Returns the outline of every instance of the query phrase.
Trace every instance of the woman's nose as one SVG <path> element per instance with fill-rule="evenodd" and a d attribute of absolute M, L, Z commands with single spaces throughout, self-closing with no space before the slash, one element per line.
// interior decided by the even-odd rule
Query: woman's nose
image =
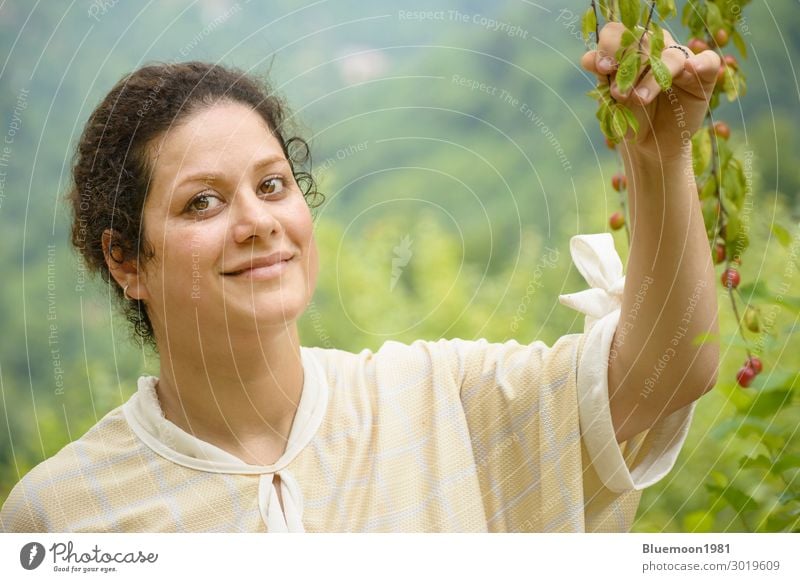
<path fill-rule="evenodd" d="M 232 203 L 231 226 L 236 243 L 242 243 L 255 236 L 269 238 L 274 233 L 280 231 L 280 223 L 274 213 L 269 201 L 261 199 L 254 191 L 245 189 L 236 193 Z"/>

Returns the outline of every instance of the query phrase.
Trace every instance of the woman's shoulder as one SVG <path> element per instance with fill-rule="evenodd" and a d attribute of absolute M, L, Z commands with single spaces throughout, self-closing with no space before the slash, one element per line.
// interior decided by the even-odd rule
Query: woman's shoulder
<path fill-rule="evenodd" d="M 356 351 L 335 348 L 331 346 L 304 346 L 300 348 L 303 353 L 312 355 L 319 360 L 336 361 L 353 361 L 363 359 L 371 359 L 377 357 L 411 355 L 445 349 L 453 349 L 464 345 L 473 343 L 473 340 L 466 340 L 458 338 L 441 338 L 433 340 L 419 338 L 409 342 L 392 339 L 387 339 L 375 347 L 365 347 Z M 487 340 L 478 340 L 484 342 Z"/>
<path fill-rule="evenodd" d="M 474 340 L 440 338 L 435 340 L 417 339 L 408 343 L 391 339 L 386 340 L 376 348 L 365 348 L 357 352 L 321 347 L 302 347 L 306 362 L 315 362 L 333 390 L 351 391 L 357 387 L 370 387 L 372 392 L 412 383 L 416 385 L 436 383 L 440 385 L 449 384 L 456 385 L 463 368 L 480 356 L 481 352 L 494 345 L 484 339 Z"/>
<path fill-rule="evenodd" d="M 453 339 L 443 339 L 435 340 L 417 339 L 408 343 L 392 339 L 388 339 L 376 347 L 366 347 L 357 351 L 351 351 L 329 347 L 301 347 L 304 355 L 319 363 L 326 371 L 342 373 L 349 371 L 362 371 L 389 366 L 396 370 L 402 369 L 404 363 L 408 365 L 440 359 L 454 352 L 463 346 L 465 340 Z"/>
<path fill-rule="evenodd" d="M 396 367 L 404 362 L 418 362 L 422 360 L 439 364 L 450 363 L 461 363 L 469 359 L 483 359 L 491 355 L 509 355 L 525 351 L 548 351 L 556 347 L 570 345 L 579 338 L 580 334 L 571 334 L 560 337 L 552 347 L 539 340 L 529 343 L 521 343 L 515 339 L 509 339 L 502 341 L 491 341 L 483 337 L 477 339 L 449 338 L 427 339 L 422 338 L 407 342 L 390 339 L 386 340 L 375 349 L 365 348 L 357 352 L 337 349 L 329 347 L 303 347 L 302 350 L 320 363 L 328 366 L 365 364 L 386 364 Z"/>
<path fill-rule="evenodd" d="M 0 530 L 8 532 L 58 531 L 59 515 L 63 515 L 68 508 L 85 503 L 87 496 L 87 482 L 103 482 L 103 475 L 113 475 L 115 467 L 120 458 L 130 456 L 140 446 L 124 417 L 122 407 L 118 406 L 106 414 L 81 437 L 67 444 L 56 453 L 33 467 L 14 487 L 0 509 Z"/>

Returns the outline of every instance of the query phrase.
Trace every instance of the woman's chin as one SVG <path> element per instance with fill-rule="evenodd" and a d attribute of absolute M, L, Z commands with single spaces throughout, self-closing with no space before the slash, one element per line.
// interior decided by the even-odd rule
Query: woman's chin
<path fill-rule="evenodd" d="M 256 301 L 246 306 L 237 312 L 237 318 L 242 324 L 251 326 L 254 324 L 260 328 L 265 326 L 274 327 L 284 327 L 296 321 L 302 314 L 304 307 L 302 303 L 295 300 L 285 303 L 270 298 L 270 300 Z M 228 312 L 228 318 L 230 321 L 232 314 L 230 309 Z"/>

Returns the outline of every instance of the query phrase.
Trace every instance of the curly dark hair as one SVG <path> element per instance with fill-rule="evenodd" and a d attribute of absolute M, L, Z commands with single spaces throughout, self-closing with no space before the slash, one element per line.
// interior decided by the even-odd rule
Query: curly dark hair
<path fill-rule="evenodd" d="M 249 106 L 262 117 L 280 144 L 309 207 L 314 210 L 325 201 L 311 173 L 311 157 L 308 143 L 293 132 L 287 120 L 289 110 L 282 98 L 274 95 L 268 82 L 254 77 L 236 68 L 202 62 L 193 61 L 178 63 L 152 63 L 122 77 L 89 117 L 76 149 L 70 190 L 67 196 L 73 215 L 71 241 L 92 273 L 100 273 L 106 283 L 112 282 L 101 239 L 107 229 L 113 232 L 109 247 L 110 258 L 119 263 L 136 258 L 141 266 L 154 257 L 154 253 L 144 239 L 143 209 L 153 171 L 149 146 L 167 130 L 198 111 L 220 102 L 236 102 Z M 152 324 L 143 301 L 126 299 L 119 285 L 111 285 L 136 338 L 157 350 Z"/>

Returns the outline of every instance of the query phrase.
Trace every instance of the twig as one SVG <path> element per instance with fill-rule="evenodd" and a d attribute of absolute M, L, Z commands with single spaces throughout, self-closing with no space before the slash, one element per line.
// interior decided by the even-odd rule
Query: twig
<path fill-rule="evenodd" d="M 653 15 L 656 4 L 656 0 L 652 0 L 646 23 L 638 44 L 637 53 L 641 54 L 642 46 L 644 40 L 647 34 Z M 651 68 L 649 62 L 648 62 L 640 73 L 633 85 L 632 90 L 635 90 L 647 74 Z"/>
<path fill-rule="evenodd" d="M 648 31 L 649 25 L 652 19 L 652 18 L 656 4 L 656 0 L 652 0 L 647 20 L 644 27 L 644 30 L 638 44 L 638 51 L 641 51 L 643 41 Z"/>
<path fill-rule="evenodd" d="M 749 347 L 748 341 L 742 329 L 741 325 L 741 321 L 738 309 L 735 300 L 733 292 L 734 288 L 726 282 L 725 286 L 728 292 L 736 319 L 738 329 L 741 335 L 745 342 L 745 347 L 748 359 L 752 357 Z"/>
<path fill-rule="evenodd" d="M 711 120 L 711 113 L 709 109 L 706 116 L 711 143 L 711 163 L 712 161 L 711 176 L 715 179 L 716 197 L 720 205 L 720 214 L 717 222 L 721 222 L 723 214 L 727 214 L 722 204 L 722 199 L 720 189 L 721 187 L 717 160 L 718 156 L 718 149 L 716 135 Z M 742 329 L 741 320 L 733 292 L 735 288 L 726 281 L 725 286 L 730 298 L 734 314 L 736 319 L 739 332 L 745 342 L 745 347 L 748 358 L 752 357 L 751 354 L 748 341 Z M 726 256 L 726 272 L 730 265 L 730 258 Z M 715 228 L 715 239 L 717 234 L 725 225 L 722 225 L 719 230 Z"/>

